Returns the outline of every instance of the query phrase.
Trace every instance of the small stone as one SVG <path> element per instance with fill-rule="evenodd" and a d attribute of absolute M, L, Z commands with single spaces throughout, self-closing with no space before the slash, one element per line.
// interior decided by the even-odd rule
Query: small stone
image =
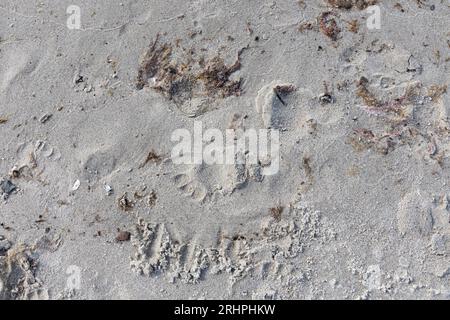
<path fill-rule="evenodd" d="M 13 192 L 18 188 L 9 180 L 7 179 L 2 179 L 0 183 L 0 187 L 4 195 L 4 198 L 6 198 Z"/>
<path fill-rule="evenodd" d="M 73 84 L 78 84 L 84 82 L 84 80 L 83 76 L 79 75 L 76 75 L 74 78 L 73 82 L 75 83 Z"/>
<path fill-rule="evenodd" d="M 50 114 L 44 114 L 39 120 L 43 125 L 45 123 L 54 115 Z"/>
<path fill-rule="evenodd" d="M 72 188 L 73 191 L 75 191 L 79 189 L 81 183 L 80 180 L 76 180 Z"/>
<path fill-rule="evenodd" d="M 130 239 L 131 233 L 127 231 L 119 231 L 119 232 L 116 238 L 117 241 L 122 242 L 129 241 Z"/>
<path fill-rule="evenodd" d="M 106 193 L 108 196 L 112 194 L 113 192 L 113 188 L 109 185 L 104 185 L 104 190 L 105 188 Z"/>
<path fill-rule="evenodd" d="M 329 104 L 334 102 L 334 98 L 329 94 L 324 94 L 319 97 L 319 100 L 322 105 L 323 104 Z"/>

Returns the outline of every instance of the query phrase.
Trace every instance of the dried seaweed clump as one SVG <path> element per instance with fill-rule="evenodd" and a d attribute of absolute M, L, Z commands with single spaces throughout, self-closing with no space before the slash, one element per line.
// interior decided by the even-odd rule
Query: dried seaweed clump
<path fill-rule="evenodd" d="M 162 157 L 155 152 L 154 150 L 150 150 L 142 164 L 138 167 L 141 168 L 142 168 L 145 166 L 149 163 L 159 163 L 162 161 Z"/>
<path fill-rule="evenodd" d="M 417 82 L 413 83 L 406 87 L 405 92 L 397 98 L 384 101 L 376 97 L 375 94 L 368 89 L 369 83 L 368 78 L 363 77 L 358 81 L 356 95 L 362 99 L 365 105 L 363 108 L 370 114 L 381 115 L 385 116 L 394 122 L 403 122 L 411 118 L 414 108 L 427 102 L 434 101 L 438 99 L 447 92 L 447 85 L 432 85 L 424 92 L 422 84 Z"/>
<path fill-rule="evenodd" d="M 438 99 L 447 92 L 448 86 L 446 85 L 432 85 L 428 90 L 428 97 L 429 97 L 434 101 Z"/>
<path fill-rule="evenodd" d="M 370 107 L 379 107 L 383 104 L 375 97 L 375 95 L 368 90 L 369 79 L 365 78 L 366 77 L 361 77 L 357 85 L 357 92 L 358 97 L 362 98 L 365 104 Z"/>
<path fill-rule="evenodd" d="M 425 108 L 426 103 L 434 101 L 438 99 L 447 92 L 447 85 L 433 85 L 426 89 L 418 81 L 407 86 L 403 94 L 397 98 L 393 99 L 383 100 L 376 97 L 368 88 L 369 82 L 366 78 L 362 77 L 358 83 L 356 93 L 363 101 L 365 105 L 363 107 L 368 113 L 382 116 L 384 120 L 388 120 L 389 129 L 377 135 L 368 129 L 356 129 L 349 137 L 348 141 L 356 151 L 360 151 L 368 149 L 373 149 L 382 154 L 387 154 L 397 146 L 406 143 L 411 144 L 415 144 L 418 150 L 422 150 L 424 145 L 428 145 L 427 150 L 423 150 L 426 157 L 435 161 L 442 166 L 442 162 L 445 155 L 443 150 L 439 148 L 440 144 L 440 140 L 446 141 L 448 136 L 448 130 L 447 126 L 441 126 L 444 119 L 440 111 L 433 108 Z M 437 118 L 434 120 L 438 127 L 432 127 L 432 114 L 436 114 Z M 422 124 L 425 120 L 428 125 L 425 131 Z"/>
<path fill-rule="evenodd" d="M 272 208 L 271 207 L 269 211 L 271 216 L 273 217 L 275 221 L 281 221 L 281 216 L 284 209 L 284 207 L 279 205 L 277 206 Z"/>
<path fill-rule="evenodd" d="M 338 26 L 336 21 L 332 12 L 324 12 L 318 17 L 319 23 L 319 28 L 321 32 L 332 40 L 335 41 L 337 40 L 341 30 Z"/>
<path fill-rule="evenodd" d="M 366 9 L 369 6 L 377 4 L 378 0 L 327 0 L 327 3 L 333 7 L 336 8 L 340 9 L 351 10 L 352 8 L 356 8 L 360 10 Z"/>
<path fill-rule="evenodd" d="M 360 152 L 365 150 L 372 149 L 379 153 L 383 155 L 387 155 L 390 151 L 394 150 L 399 141 L 396 138 L 400 135 L 393 132 L 376 136 L 371 130 L 364 128 L 358 128 L 353 131 L 348 140 L 349 144 L 353 147 L 355 151 Z"/>
<path fill-rule="evenodd" d="M 134 205 L 133 201 L 130 200 L 127 193 L 125 193 L 117 200 L 118 206 L 121 210 L 126 211 L 133 209 Z"/>
<path fill-rule="evenodd" d="M 148 80 L 154 78 L 161 78 L 165 74 L 171 71 L 170 59 L 172 51 L 172 47 L 167 44 L 158 45 L 159 36 L 158 35 L 155 41 L 143 57 L 138 70 L 138 74 L 136 84 L 136 88 L 139 90 L 143 89 L 145 85 L 148 85 Z"/>
<path fill-rule="evenodd" d="M 150 47 L 143 57 L 138 70 L 138 74 L 136 84 L 136 88 L 140 90 L 148 86 L 160 92 L 169 99 L 173 101 L 177 106 L 181 106 L 195 98 L 222 98 L 230 96 L 239 96 L 241 92 L 241 79 L 235 80 L 231 80 L 231 75 L 239 69 L 241 65 L 239 58 L 240 54 L 239 51 L 237 59 L 232 65 L 226 65 L 221 57 L 217 56 L 205 62 L 203 58 L 195 59 L 190 51 L 188 56 L 181 61 L 176 61 L 173 52 L 173 47 L 169 44 L 165 43 L 159 44 L 159 36 Z"/>
<path fill-rule="evenodd" d="M 368 113 L 376 115 L 384 115 L 394 122 L 402 122 L 408 119 L 412 116 L 413 106 L 421 100 L 418 90 L 419 90 L 420 84 L 414 84 L 407 87 L 404 94 L 401 96 L 392 100 L 387 101 L 383 101 L 377 98 L 368 88 L 369 82 L 367 78 L 363 77 L 358 81 L 356 95 L 362 99 L 365 105 L 364 108 Z"/>
<path fill-rule="evenodd" d="M 231 75 L 235 72 L 240 69 L 241 64 L 239 58 L 230 66 L 225 65 L 223 59 L 217 56 L 208 61 L 205 67 L 196 78 L 203 82 L 206 95 L 211 96 L 227 97 L 233 95 L 238 96 L 241 92 L 241 79 L 237 80 L 230 80 Z"/>

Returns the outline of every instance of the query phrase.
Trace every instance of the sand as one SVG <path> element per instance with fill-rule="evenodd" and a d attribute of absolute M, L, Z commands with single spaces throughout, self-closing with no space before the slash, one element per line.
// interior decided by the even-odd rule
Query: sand
<path fill-rule="evenodd" d="M 162 1 L 14 1 L 0 0 L 0 238 L 0 299 L 450 299 L 450 190 L 449 85 L 450 49 L 450 3 L 446 0 L 353 1 L 295 0 L 257 1 L 174 0 Z M 246 152 L 235 156 L 243 161 L 235 164 L 176 164 L 172 158 L 172 134 L 178 129 L 194 130 L 195 123 L 201 123 L 203 129 L 234 130 L 266 129 L 279 131 L 279 171 L 270 175 L 261 174 L 268 164 L 263 160 L 250 164 Z M 381 12 L 379 29 L 368 26 L 368 5 L 377 5 Z M 68 22 L 71 4 L 80 7 L 80 29 Z"/>

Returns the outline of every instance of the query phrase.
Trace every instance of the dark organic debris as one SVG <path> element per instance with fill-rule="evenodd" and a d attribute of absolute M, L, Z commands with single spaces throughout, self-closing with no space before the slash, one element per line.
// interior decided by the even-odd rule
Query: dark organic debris
<path fill-rule="evenodd" d="M 413 115 L 410 107 L 418 103 L 422 100 L 417 90 L 420 88 L 420 84 L 411 85 L 407 87 L 404 94 L 397 98 L 386 101 L 377 98 L 368 88 L 369 82 L 367 78 L 363 77 L 358 81 L 356 94 L 362 99 L 365 105 L 363 108 L 370 114 L 389 116 L 393 122 L 402 123 Z"/>
<path fill-rule="evenodd" d="M 7 122 L 9 120 L 5 117 L 0 117 L 0 124 L 3 124 Z"/>
<path fill-rule="evenodd" d="M 51 114 L 44 114 L 39 120 L 39 122 L 43 124 L 47 122 L 53 115 Z"/>
<path fill-rule="evenodd" d="M 154 150 L 151 150 L 147 155 L 146 159 L 144 161 L 139 167 L 140 168 L 142 168 L 149 163 L 158 163 L 162 161 L 162 157 L 157 154 Z"/>
<path fill-rule="evenodd" d="M 315 26 L 314 23 L 310 22 L 304 22 L 300 24 L 298 28 L 298 31 L 303 33 L 304 31 L 309 30 L 313 30 Z"/>
<path fill-rule="evenodd" d="M 372 5 L 374 5 L 379 1 L 377 0 L 327 0 L 328 4 L 335 8 L 349 10 L 353 8 L 356 8 L 360 10 L 366 9 L 368 7 Z"/>
<path fill-rule="evenodd" d="M 336 21 L 332 12 L 324 12 L 318 17 L 319 23 L 319 28 L 321 32 L 332 40 L 335 41 L 337 40 L 341 30 L 338 26 Z"/>
<path fill-rule="evenodd" d="M 280 85 L 276 85 L 273 89 L 276 96 L 280 102 L 284 105 L 286 105 L 286 102 L 285 102 L 283 97 L 288 94 L 293 92 L 297 89 L 296 88 L 294 85 L 288 84 L 284 84 Z"/>
<path fill-rule="evenodd" d="M 343 31 L 339 25 L 344 22 L 347 23 L 347 30 L 353 33 L 358 33 L 360 26 L 360 22 L 356 19 L 349 21 L 339 19 L 339 15 L 336 13 L 336 9 L 335 10 L 323 12 L 313 21 L 302 22 L 298 27 L 298 31 L 302 32 L 309 30 L 319 31 L 332 40 L 337 41 L 341 32 Z M 377 3 L 377 0 L 327 0 L 328 4 L 334 8 L 348 10 L 355 8 L 362 10 L 372 5 Z"/>
<path fill-rule="evenodd" d="M 241 65 L 238 53 L 238 58 L 231 66 L 227 66 L 224 62 L 223 59 L 217 56 L 208 61 L 205 66 L 204 70 L 200 72 L 196 79 L 202 81 L 206 90 L 206 94 L 209 96 L 217 96 L 222 98 L 234 95 L 238 97 L 241 93 L 241 79 L 237 80 L 230 80 L 230 76 L 240 68 Z"/>
<path fill-rule="evenodd" d="M 269 209 L 270 214 L 276 221 L 280 221 L 281 220 L 281 216 L 284 209 L 285 208 L 279 205 L 275 207 Z"/>
<path fill-rule="evenodd" d="M 448 86 L 446 85 L 432 85 L 428 90 L 428 97 L 429 97 L 434 101 L 438 99 L 447 92 Z"/>
<path fill-rule="evenodd" d="M 440 126 L 433 132 L 425 132 L 421 126 L 421 122 L 415 118 L 416 110 L 424 110 L 423 106 L 438 99 L 447 92 L 447 85 L 435 85 L 425 88 L 418 82 L 414 82 L 407 86 L 403 94 L 395 98 L 383 99 L 377 97 L 374 93 L 369 90 L 369 80 L 363 76 L 358 82 L 356 94 L 362 99 L 365 105 L 362 108 L 370 114 L 381 116 L 386 128 L 386 129 L 376 135 L 372 130 L 364 128 L 355 129 L 349 137 L 348 141 L 356 151 L 371 149 L 385 155 L 400 145 L 414 143 L 420 136 L 428 145 L 428 154 L 429 158 L 435 160 L 441 167 L 443 164 L 444 152 L 438 148 L 438 143 L 435 139 L 448 136 L 448 128 Z"/>
<path fill-rule="evenodd" d="M 311 160 L 310 158 L 305 156 L 302 161 L 303 162 L 303 166 L 306 174 L 309 178 L 312 178 L 312 171 L 311 164 Z"/>
<path fill-rule="evenodd" d="M 302 159 L 302 165 L 305 175 L 305 181 L 301 181 L 302 188 L 305 190 L 309 189 L 314 183 L 314 179 L 313 170 L 311 164 L 311 158 L 308 156 L 304 156 Z"/>
<path fill-rule="evenodd" d="M 329 104 L 334 102 L 334 99 L 332 95 L 328 93 L 324 93 L 326 94 L 322 94 L 319 98 L 320 103 L 323 104 Z"/>
<path fill-rule="evenodd" d="M 369 129 L 362 128 L 358 128 L 353 131 L 348 140 L 349 144 L 354 148 L 354 150 L 359 152 L 370 149 L 373 149 L 377 152 L 383 155 L 387 155 L 391 151 L 392 151 L 398 143 L 398 141 L 394 139 L 401 135 L 398 133 L 392 132 L 385 134 L 377 136 Z"/>
<path fill-rule="evenodd" d="M 354 33 L 358 33 L 360 25 L 358 21 L 359 20 L 352 20 L 348 22 L 347 21 L 348 29 L 349 31 Z"/>
<path fill-rule="evenodd" d="M 79 84 L 84 82 L 84 77 L 81 75 L 77 75 L 74 80 L 75 85 L 76 84 Z"/>
<path fill-rule="evenodd" d="M 326 82 L 323 83 L 324 87 L 324 92 L 323 94 L 319 96 L 319 102 L 322 104 L 328 104 L 336 102 L 331 92 L 330 91 Z"/>
<path fill-rule="evenodd" d="M 368 86 L 369 82 L 367 78 L 363 77 L 362 76 L 357 85 L 358 86 L 357 91 L 357 95 L 361 98 L 362 98 L 365 104 L 370 107 L 378 107 L 382 105 L 382 103 L 375 97 L 373 93 L 372 93 L 368 90 Z"/>
<path fill-rule="evenodd" d="M 162 44 L 158 46 L 159 39 L 159 35 L 157 35 L 156 39 L 149 49 L 145 54 L 139 67 L 136 86 L 138 90 L 143 89 L 145 85 L 148 85 L 148 80 L 158 75 L 158 73 L 170 73 L 174 71 L 170 69 L 170 63 L 169 59 L 172 52 L 172 48 L 167 44 Z"/>
<path fill-rule="evenodd" d="M 148 206 L 153 207 L 156 203 L 157 199 L 157 195 L 156 195 L 155 191 L 152 190 L 149 195 L 147 199 L 147 202 Z"/>
<path fill-rule="evenodd" d="M 126 192 L 123 196 L 118 199 L 118 205 L 120 209 L 124 211 L 128 211 L 132 209 L 134 207 L 134 203 L 130 200 L 129 199 L 127 194 Z"/>
<path fill-rule="evenodd" d="M 241 49 L 238 53 L 236 61 L 230 65 L 226 65 L 224 61 L 220 56 L 216 56 L 206 61 L 202 57 L 195 59 L 191 50 L 186 54 L 184 59 L 174 57 L 172 44 L 164 43 L 160 43 L 158 36 L 143 57 L 138 70 L 138 74 L 136 84 L 136 88 L 140 90 L 147 86 L 159 92 L 179 106 L 189 101 L 194 98 L 223 98 L 231 96 L 239 96 L 241 93 L 241 79 L 232 80 L 231 75 L 237 71 L 241 66 L 240 59 Z"/>

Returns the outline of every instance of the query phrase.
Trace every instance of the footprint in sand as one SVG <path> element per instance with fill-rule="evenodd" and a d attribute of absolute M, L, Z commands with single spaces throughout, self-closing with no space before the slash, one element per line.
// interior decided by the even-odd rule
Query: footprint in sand
<path fill-rule="evenodd" d="M 309 247 L 312 241 L 326 241 L 332 237 L 333 232 L 327 225 L 325 221 L 321 221 L 320 213 L 311 209 L 302 200 L 294 200 L 290 207 L 285 209 L 283 216 L 277 219 L 267 215 L 261 215 L 256 220 L 256 229 L 236 231 L 232 222 L 229 226 L 220 224 L 217 228 L 216 236 L 209 245 L 200 245 L 199 235 L 187 235 L 182 241 L 177 231 L 177 227 L 170 224 L 170 228 L 164 223 L 151 223 L 139 217 L 131 240 L 134 248 L 130 263 L 131 269 L 140 274 L 151 276 L 163 274 L 172 282 L 178 280 L 187 283 L 196 283 L 202 280 L 208 273 L 215 274 L 228 273 L 231 286 L 248 275 L 265 279 L 278 278 L 287 274 L 284 270 L 291 269 L 289 259 L 297 256 Z"/>
<path fill-rule="evenodd" d="M 218 165 L 214 165 L 210 166 L 205 164 L 197 165 L 193 165 L 185 171 L 177 174 L 173 178 L 175 186 L 182 192 L 184 196 L 189 197 L 198 202 L 203 203 L 213 198 L 213 196 L 218 194 L 225 195 L 231 195 L 236 190 L 244 188 L 250 181 L 261 182 L 265 179 L 262 173 L 262 168 L 260 164 L 248 164 L 244 155 L 238 155 L 236 156 L 241 159 L 241 163 Z"/>
<path fill-rule="evenodd" d="M 37 68 L 39 64 L 39 60 L 34 55 L 30 53 L 30 49 L 23 48 L 21 51 L 17 49 L 13 51 L 5 50 L 4 57 L 2 62 L 2 66 L 0 66 L 0 92 L 6 91 L 14 81 L 20 80 L 24 75 L 30 74 Z"/>
<path fill-rule="evenodd" d="M 109 174 L 115 169 L 116 165 L 116 158 L 112 155 L 105 151 L 99 150 L 101 151 L 95 151 L 87 156 L 82 163 L 82 177 L 92 183 L 96 183 Z"/>
<path fill-rule="evenodd" d="M 286 108 L 287 101 L 286 100 L 286 95 L 296 90 L 294 85 L 287 83 L 279 81 L 274 81 L 262 87 L 258 92 L 255 102 L 256 110 L 261 116 L 264 128 L 280 128 L 282 124 L 281 112 L 283 108 Z"/>
<path fill-rule="evenodd" d="M 31 178 L 37 174 L 38 176 L 45 168 L 45 163 L 48 161 L 57 161 L 61 159 L 61 154 L 57 148 L 51 146 L 47 141 L 38 140 L 34 142 L 29 142 L 23 143 L 19 145 L 16 152 L 18 160 L 12 169 L 13 176 Z"/>
<path fill-rule="evenodd" d="M 201 171 L 201 169 L 197 170 L 194 169 L 190 170 L 185 173 L 181 173 L 174 176 L 173 179 L 177 188 L 182 192 L 184 196 L 189 197 L 198 202 L 204 202 L 208 195 L 208 190 L 206 186 L 199 180 L 195 171 Z"/>

